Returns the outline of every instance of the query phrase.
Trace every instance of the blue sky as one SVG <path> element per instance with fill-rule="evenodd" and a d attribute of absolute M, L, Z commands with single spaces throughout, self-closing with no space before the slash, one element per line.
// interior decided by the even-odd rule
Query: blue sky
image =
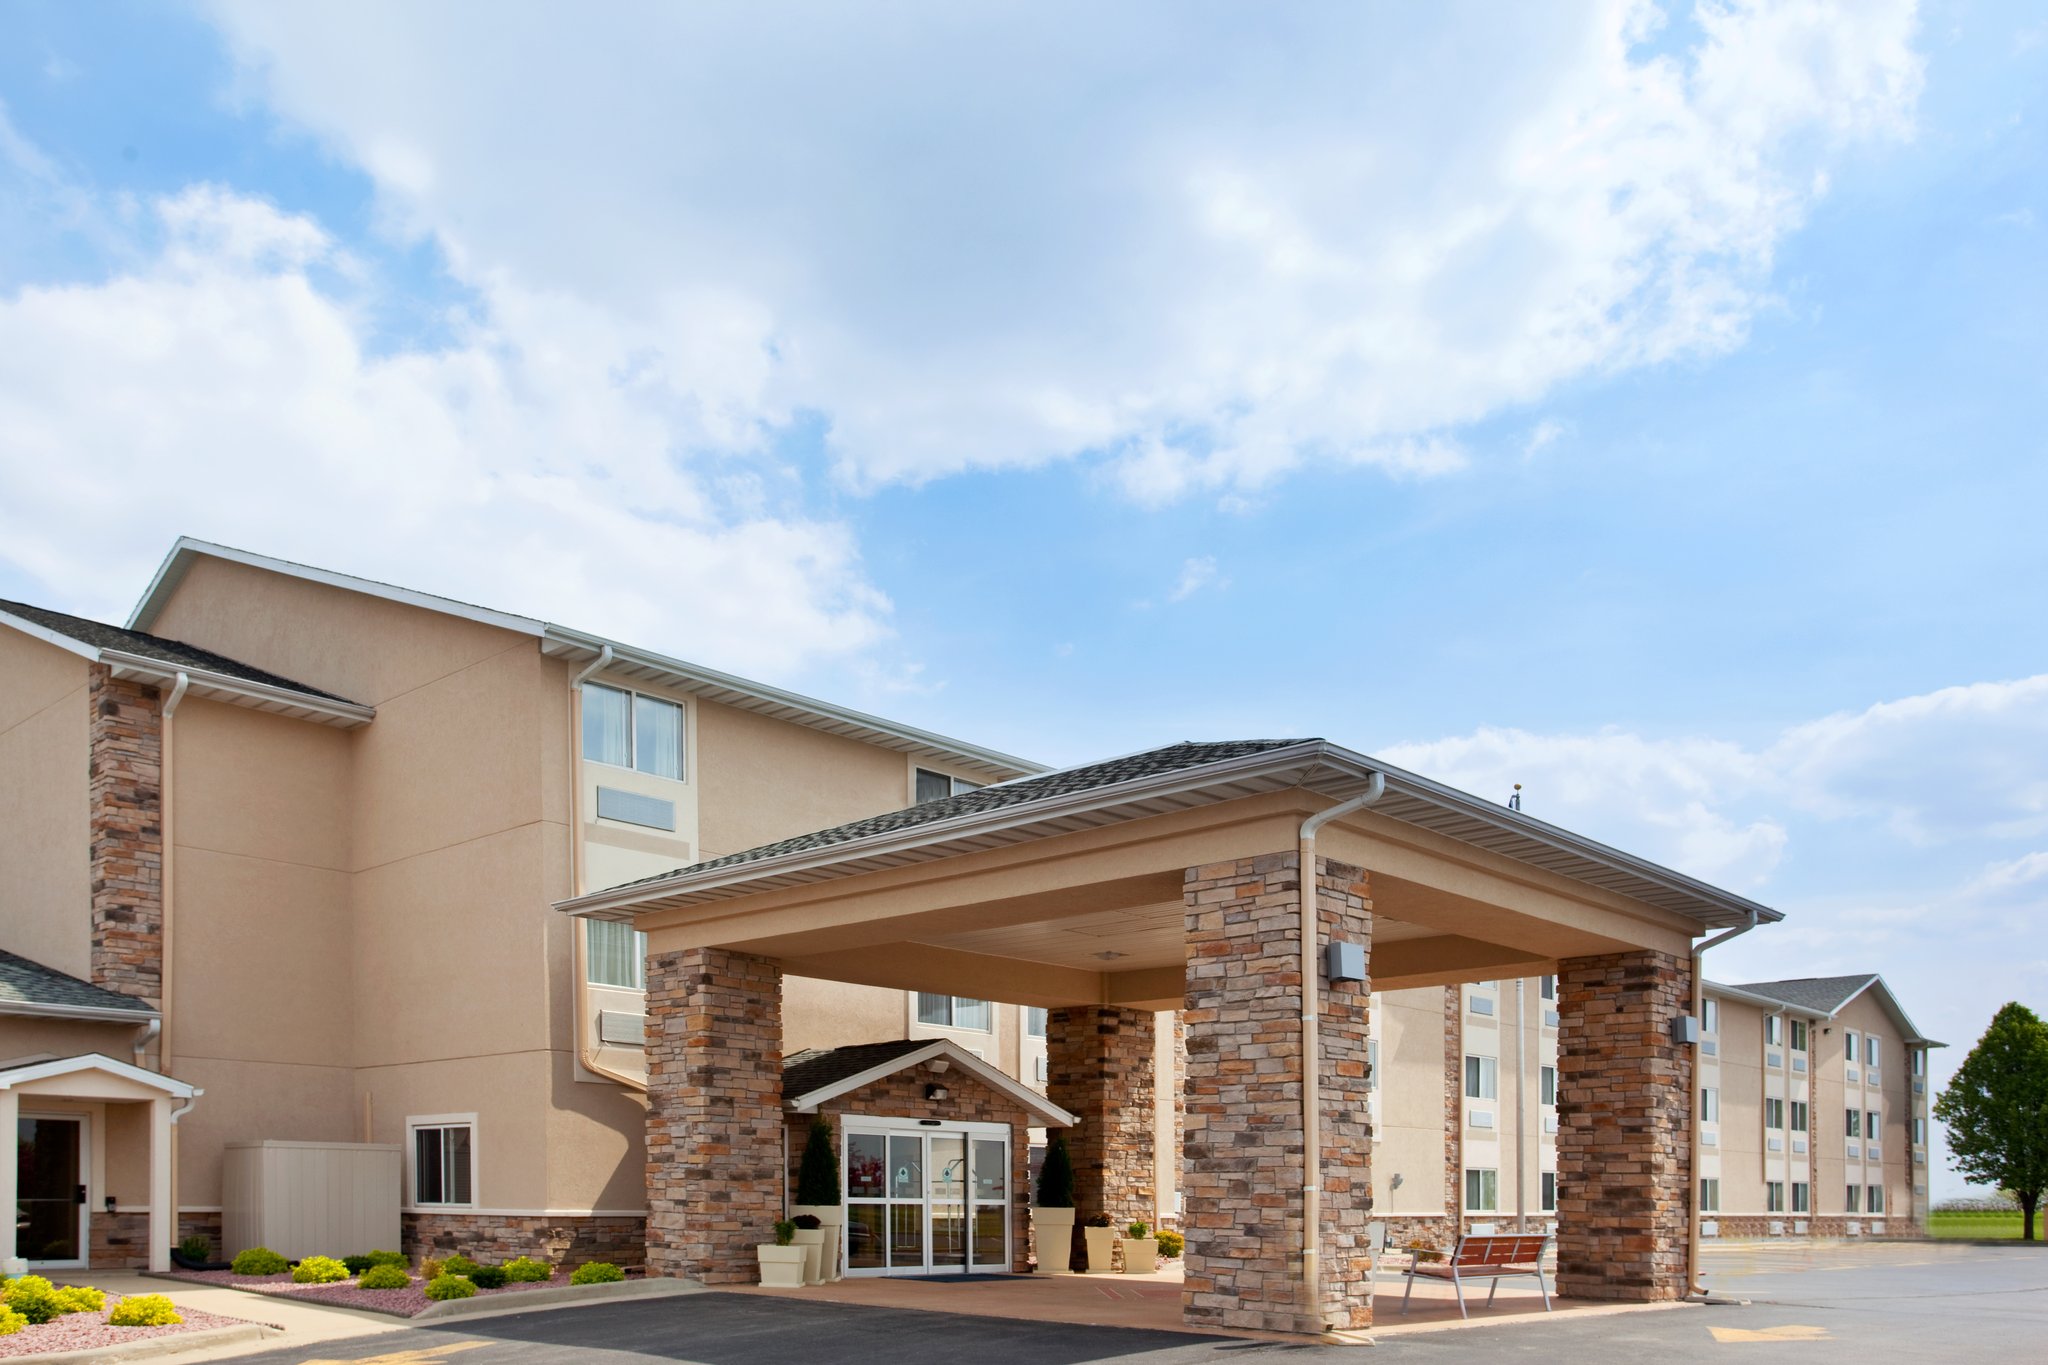
<path fill-rule="evenodd" d="M 1928 1031 L 1966 1046 L 2006 998 L 2048 1007 L 2048 662 L 2044 657 L 2048 17 L 2032 4 L 1859 2 L 1770 10 L 1615 2 L 1577 7 L 1145 6 L 809 7 L 765 27 L 743 7 L 609 6 L 600 16 L 514 5 L 293 7 L 12 4 L 0 18 L 0 538 L 0 593 L 119 620 L 180 532 L 553 617 L 1060 763 L 1183 738 L 1317 733 L 1495 797 L 1523 781 L 1529 810 L 1786 908 L 1792 920 L 1726 951 L 1721 978 L 1881 970 Z"/>

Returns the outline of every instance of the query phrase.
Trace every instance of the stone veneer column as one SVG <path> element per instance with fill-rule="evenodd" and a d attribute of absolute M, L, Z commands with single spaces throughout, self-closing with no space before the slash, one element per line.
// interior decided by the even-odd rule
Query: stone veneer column
<path fill-rule="evenodd" d="M 92 925 L 90 972 L 94 984 L 160 1005 L 163 973 L 161 730 L 161 701 L 157 688 L 115 678 L 106 666 L 93 665 L 89 685 L 89 824 Z"/>
<path fill-rule="evenodd" d="M 1303 968 L 1297 855 L 1288 852 L 1188 869 L 1184 883 L 1188 948 L 1186 1121 L 1182 1182 L 1187 1243 L 1182 1315 L 1190 1325 L 1310 1333 L 1370 1326 L 1372 1318 L 1370 1260 L 1363 1230 L 1371 1210 L 1367 1069 L 1370 981 L 1318 992 L 1322 1213 L 1318 1237 L 1321 1303 L 1304 1303 L 1303 1161 L 1301 1020 Z M 1365 872 L 1318 859 L 1320 937 L 1371 944 L 1371 905 Z M 1321 972 L 1320 946 L 1310 944 L 1308 969 Z"/>
<path fill-rule="evenodd" d="M 1463 1173 L 1462 1158 L 1464 1114 L 1464 1065 L 1463 1061 L 1464 989 L 1460 983 L 1445 987 L 1445 1022 L 1444 1119 L 1445 1128 L 1444 1205 L 1445 1216 L 1439 1239 L 1433 1239 L 1445 1252 L 1452 1250 L 1463 1231 Z"/>
<path fill-rule="evenodd" d="M 1155 1071 L 1156 1031 L 1153 1011 L 1107 1006 L 1051 1008 L 1047 1013 L 1048 1099 L 1077 1116 L 1078 1124 L 1064 1131 L 1075 1175 L 1076 1226 L 1073 1265 L 1085 1264 L 1084 1240 L 1078 1231 L 1082 1218 L 1106 1212 L 1118 1230 L 1134 1220 L 1157 1223 Z"/>
<path fill-rule="evenodd" d="M 1615 1300 L 1669 1300 L 1685 1295 L 1687 1226 L 1693 1204 L 1687 1122 L 1693 1082 L 1691 1050 L 1672 1042 L 1669 1024 L 1691 1008 L 1690 958 L 1647 950 L 1559 962 L 1558 1289 L 1567 1296 Z"/>
<path fill-rule="evenodd" d="M 757 1278 L 754 1246 L 773 1239 L 772 1224 L 782 1216 L 781 971 L 774 961 L 724 950 L 692 948 L 648 958 L 646 1051 L 648 1067 L 647 1168 L 647 1267 L 650 1275 L 692 1278 L 707 1283 L 744 1283 Z"/>

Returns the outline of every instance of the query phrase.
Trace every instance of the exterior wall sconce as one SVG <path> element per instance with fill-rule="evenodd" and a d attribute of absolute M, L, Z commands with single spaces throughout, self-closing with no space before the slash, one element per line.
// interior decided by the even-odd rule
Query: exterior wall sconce
<path fill-rule="evenodd" d="M 1365 948 L 1361 943 L 1333 941 L 1326 946 L 1326 974 L 1331 985 L 1343 983 L 1363 983 L 1367 978 L 1367 962 Z"/>
<path fill-rule="evenodd" d="M 925 1099 L 932 1101 L 943 1101 L 949 1098 L 950 1092 L 945 1085 L 937 1083 L 928 1083 L 925 1087 Z"/>

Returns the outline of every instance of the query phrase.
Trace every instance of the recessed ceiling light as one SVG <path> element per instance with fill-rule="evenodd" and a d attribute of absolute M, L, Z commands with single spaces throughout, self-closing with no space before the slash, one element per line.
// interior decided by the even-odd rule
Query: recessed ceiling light
<path fill-rule="evenodd" d="M 1101 961 L 1112 961 L 1128 955 L 1116 950 L 1102 950 L 1093 955 Z"/>

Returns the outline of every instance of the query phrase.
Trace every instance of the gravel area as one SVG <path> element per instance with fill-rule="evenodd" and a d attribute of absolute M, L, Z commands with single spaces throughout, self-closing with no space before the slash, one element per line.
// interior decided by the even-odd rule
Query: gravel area
<path fill-rule="evenodd" d="M 172 1272 L 169 1278 L 227 1287 L 306 1302 L 370 1311 L 406 1318 L 416 1316 L 433 1302 L 425 1296 L 425 1281 L 416 1277 L 411 1287 L 401 1290 L 364 1290 L 353 1280 L 323 1285 L 301 1285 L 293 1282 L 289 1274 L 265 1277 L 236 1276 L 232 1271 L 179 1272 Z M 497 1289 L 479 1289 L 477 1297 L 512 1295 L 528 1290 L 566 1286 L 571 1282 L 568 1271 L 559 1271 L 549 1280 L 509 1284 Z"/>
<path fill-rule="evenodd" d="M 67 1314 L 48 1323 L 29 1326 L 14 1334 L 0 1337 L 0 1359 L 106 1347 L 144 1339 L 169 1336 L 196 1331 L 243 1325 L 246 1320 L 180 1308 L 183 1324 L 148 1327 L 120 1327 L 108 1325 L 106 1318 L 121 1296 L 108 1293 L 105 1311 Z"/>

